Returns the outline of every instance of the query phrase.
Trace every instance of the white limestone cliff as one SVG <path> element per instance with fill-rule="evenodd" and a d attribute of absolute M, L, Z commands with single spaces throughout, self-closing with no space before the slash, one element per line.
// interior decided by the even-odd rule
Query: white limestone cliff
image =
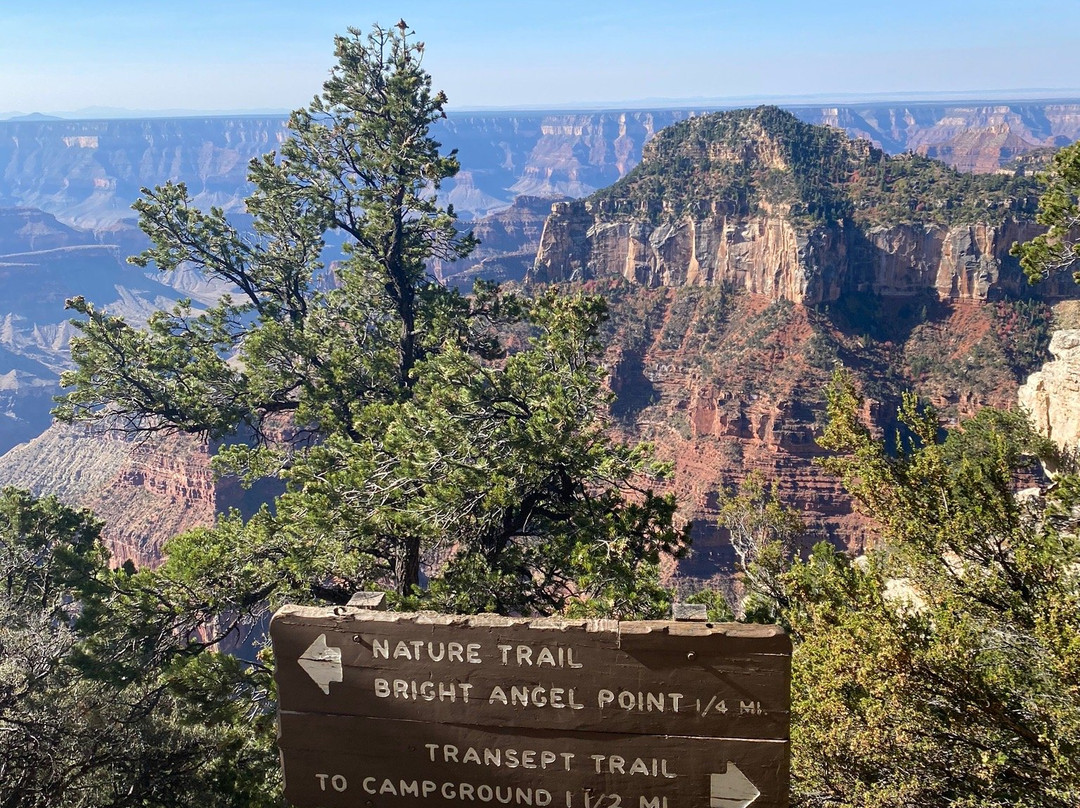
<path fill-rule="evenodd" d="M 1080 445 L 1080 329 L 1058 330 L 1053 334 L 1049 349 L 1053 359 L 1045 364 L 1042 369 L 1030 375 L 1026 383 L 1018 391 L 1019 404 L 1030 413 L 1037 429 L 1051 439 L 1063 450 L 1075 452 Z"/>

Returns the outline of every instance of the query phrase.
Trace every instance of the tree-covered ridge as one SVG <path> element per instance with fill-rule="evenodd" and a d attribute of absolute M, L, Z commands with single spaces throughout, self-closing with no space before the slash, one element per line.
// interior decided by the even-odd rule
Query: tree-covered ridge
<path fill-rule="evenodd" d="M 785 212 L 805 227 L 846 220 L 867 225 L 894 223 L 954 224 L 970 222 L 997 223 L 1011 213 L 1033 213 L 1037 186 L 1031 177 L 964 174 L 938 161 L 912 154 L 890 157 L 864 140 L 851 140 L 842 130 L 808 124 L 775 106 L 722 112 L 683 121 L 660 132 L 646 147 L 642 162 L 618 183 L 593 195 L 588 202 L 605 218 L 627 214 L 647 217 L 654 225 L 686 216 L 700 217 L 714 212 L 738 217 L 765 212 Z"/>
<path fill-rule="evenodd" d="M 642 162 L 621 181 L 593 196 L 603 209 L 642 211 L 655 221 L 690 215 L 704 215 L 713 210 L 733 215 L 746 215 L 766 206 L 790 208 L 793 214 L 828 219 L 848 215 L 846 201 L 836 191 L 860 163 L 850 143 L 841 131 L 808 125 L 776 107 L 762 107 L 713 114 L 683 121 L 660 132 L 645 148 Z"/>
<path fill-rule="evenodd" d="M 1035 179 L 1029 176 L 1002 174 L 975 174 L 958 171 L 937 160 L 911 153 L 891 157 L 880 153 L 881 159 L 867 162 L 848 182 L 846 192 L 853 205 L 853 218 L 858 224 L 877 225 L 908 223 L 948 225 L 982 223 L 994 225 L 1011 216 L 1034 217 L 1039 187 Z"/>

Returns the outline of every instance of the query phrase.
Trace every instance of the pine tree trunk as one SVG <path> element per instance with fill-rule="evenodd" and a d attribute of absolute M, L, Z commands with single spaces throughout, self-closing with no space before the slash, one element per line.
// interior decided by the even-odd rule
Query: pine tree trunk
<path fill-rule="evenodd" d="M 412 594 L 414 587 L 420 586 L 420 543 L 418 539 L 411 539 L 405 542 L 401 559 L 401 564 L 398 574 L 398 584 L 397 588 L 400 595 L 405 596 Z"/>

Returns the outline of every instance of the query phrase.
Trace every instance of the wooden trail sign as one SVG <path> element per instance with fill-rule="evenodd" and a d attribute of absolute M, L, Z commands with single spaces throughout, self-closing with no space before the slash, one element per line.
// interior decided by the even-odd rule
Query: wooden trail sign
<path fill-rule="evenodd" d="M 580 621 L 385 613 L 347 607 L 320 609 L 286 606 L 271 621 L 280 707 L 280 741 L 288 800 L 304 808 L 354 806 L 396 808 L 500 805 L 545 808 L 761 808 L 786 805 L 788 792 L 790 641 L 779 627 L 708 623 Z"/>

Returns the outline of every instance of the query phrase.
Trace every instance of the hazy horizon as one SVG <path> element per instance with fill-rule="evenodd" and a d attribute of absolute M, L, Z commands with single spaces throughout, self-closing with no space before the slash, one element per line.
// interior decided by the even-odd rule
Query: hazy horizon
<path fill-rule="evenodd" d="M 919 105 L 981 103 L 1014 103 L 1058 101 L 1075 103 L 1080 102 L 1080 88 L 1055 89 L 1041 89 L 928 93 L 910 92 L 884 93 L 879 96 L 864 94 L 816 94 L 800 96 L 771 96 L 712 98 L 652 98 L 550 105 L 484 106 L 448 108 L 446 113 L 451 116 L 478 113 L 582 112 L 670 110 L 687 109 L 723 109 L 770 104 L 790 107 L 827 105 L 832 104 L 855 107 L 902 103 L 915 106 Z M 255 117 L 287 116 L 292 110 L 284 108 L 269 109 L 247 108 L 217 109 L 141 109 L 89 107 L 75 110 L 0 110 L 0 121 L 23 119 L 50 120 L 114 120 L 148 118 L 248 116 Z"/>

